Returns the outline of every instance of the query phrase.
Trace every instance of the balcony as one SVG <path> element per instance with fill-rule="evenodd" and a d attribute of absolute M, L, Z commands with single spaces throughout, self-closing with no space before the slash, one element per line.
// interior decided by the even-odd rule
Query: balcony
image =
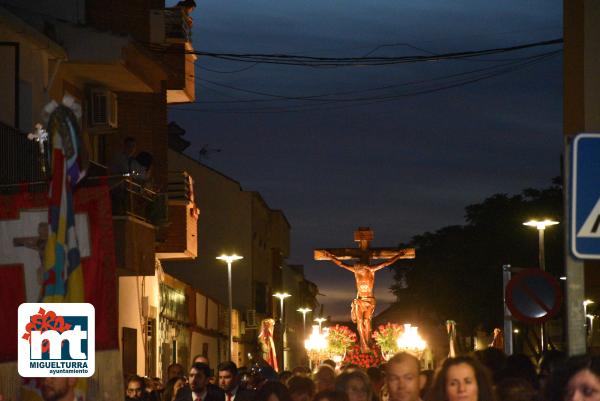
<path fill-rule="evenodd" d="M 179 43 L 181 44 L 192 41 L 191 34 L 191 19 L 185 13 L 181 7 L 174 7 L 172 8 L 158 9 L 150 10 L 150 42 L 161 45 L 166 44 Z"/>
<path fill-rule="evenodd" d="M 109 177 L 113 216 L 113 225 L 115 241 L 115 254 L 120 276 L 141 275 L 153 275 L 155 267 L 155 247 L 157 228 L 166 223 L 167 219 L 167 205 L 165 196 L 145 187 L 133 177 Z"/>
<path fill-rule="evenodd" d="M 191 33 L 191 20 L 180 7 L 150 10 L 150 40 L 157 55 L 163 62 L 168 71 L 167 86 L 167 103 L 189 103 L 195 101 L 195 62 L 197 57 L 193 53 Z"/>
<path fill-rule="evenodd" d="M 159 229 L 160 244 L 157 246 L 156 253 L 157 258 L 165 260 L 186 260 L 197 258 L 197 245 L 198 241 L 197 234 L 199 212 L 195 204 L 193 186 L 193 180 L 191 176 L 185 172 L 178 172 L 176 173 L 169 173 L 167 193 L 168 217 L 168 224 Z"/>

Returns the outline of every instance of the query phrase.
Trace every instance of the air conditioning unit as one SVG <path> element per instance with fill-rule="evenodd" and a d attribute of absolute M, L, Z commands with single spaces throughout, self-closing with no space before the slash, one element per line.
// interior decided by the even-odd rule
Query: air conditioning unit
<path fill-rule="evenodd" d="M 117 98 L 116 94 L 105 88 L 92 88 L 89 95 L 90 123 L 91 126 L 96 127 L 100 126 L 103 127 L 118 128 L 117 111 Z"/>
<path fill-rule="evenodd" d="M 246 328 L 248 329 L 255 328 L 258 326 L 256 320 L 256 310 L 252 309 L 248 309 L 250 310 L 246 310 Z"/>

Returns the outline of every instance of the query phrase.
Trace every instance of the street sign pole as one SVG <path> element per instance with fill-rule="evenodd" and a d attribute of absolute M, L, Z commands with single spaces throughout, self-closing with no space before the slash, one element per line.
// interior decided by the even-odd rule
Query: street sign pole
<path fill-rule="evenodd" d="M 584 292 L 585 288 L 584 271 L 584 266 L 583 261 L 574 258 L 571 245 L 571 236 L 576 234 L 571 232 L 571 235 L 565 235 L 565 271 L 567 279 L 566 282 L 566 312 L 565 314 L 567 334 L 567 352 L 569 356 L 585 354 L 587 350 L 586 343 L 585 318 L 583 310 Z M 573 187 L 571 171 L 572 161 L 571 145 L 570 137 L 565 137 L 565 151 L 564 153 L 565 161 L 563 165 L 565 183 L 563 187 L 566 222 L 565 227 L 567 231 L 572 225 L 571 207 L 572 195 L 571 190 Z"/>
<path fill-rule="evenodd" d="M 503 282 L 504 311 L 504 350 L 507 355 L 512 355 L 513 351 L 513 328 L 512 315 L 507 305 L 506 298 L 506 289 L 509 282 L 511 278 L 511 266 L 509 265 L 502 266 Z"/>

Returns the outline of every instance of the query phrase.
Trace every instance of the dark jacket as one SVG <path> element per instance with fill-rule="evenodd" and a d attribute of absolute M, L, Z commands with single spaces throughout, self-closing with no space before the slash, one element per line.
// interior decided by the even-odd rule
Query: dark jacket
<path fill-rule="evenodd" d="M 210 384 L 207 388 L 207 393 L 206 397 L 203 401 L 225 401 L 225 395 L 223 391 L 218 387 Z M 189 384 L 179 390 L 176 397 L 175 401 L 192 401 L 192 393 Z"/>

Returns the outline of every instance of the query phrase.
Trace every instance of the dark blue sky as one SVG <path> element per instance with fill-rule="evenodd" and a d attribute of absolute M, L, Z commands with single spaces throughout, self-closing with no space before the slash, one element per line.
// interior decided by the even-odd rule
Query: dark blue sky
<path fill-rule="evenodd" d="M 313 102 L 285 101 L 253 102 L 270 98 L 229 89 L 216 84 L 286 96 L 303 96 L 400 84 L 498 65 L 497 60 L 509 60 L 561 48 L 559 45 L 469 60 L 435 62 L 376 67 L 322 69 L 259 65 L 238 73 L 218 73 L 213 71 L 236 71 L 250 65 L 199 57 L 197 70 L 197 104 L 176 107 L 168 116 L 187 130 L 186 139 L 193 141 L 188 153 L 195 157 L 204 144 L 223 150 L 202 161 L 239 181 L 246 190 L 258 190 L 272 208 L 283 209 L 292 226 L 292 255 L 288 262 L 304 264 L 308 278 L 318 283 L 327 314 L 349 319 L 349 304 L 355 293 L 353 275 L 331 264 L 312 261 L 312 248 L 353 246 L 352 233 L 357 226 L 369 226 L 375 230 L 375 246 L 393 246 L 420 233 L 463 222 L 464 207 L 499 192 L 515 193 L 526 187 L 544 187 L 559 173 L 562 142 L 562 55 L 510 73 L 454 89 L 356 107 L 340 103 L 318 106 Z M 196 50 L 218 52 L 288 53 L 335 57 L 359 57 L 381 44 L 406 43 L 437 53 L 499 47 L 562 37 L 562 1 L 554 0 L 450 1 L 446 0 L 290 1 L 200 0 L 194 14 L 193 44 Z M 385 270 L 377 274 L 376 291 L 380 312 L 393 297 L 388 290 L 393 274 Z M 397 56 L 425 54 L 403 45 L 380 49 L 375 55 Z M 383 96 L 406 92 L 411 86 L 352 95 L 357 96 Z M 253 101 L 243 103 L 208 103 L 241 99 Z M 299 112 L 297 107 L 313 109 Z"/>

